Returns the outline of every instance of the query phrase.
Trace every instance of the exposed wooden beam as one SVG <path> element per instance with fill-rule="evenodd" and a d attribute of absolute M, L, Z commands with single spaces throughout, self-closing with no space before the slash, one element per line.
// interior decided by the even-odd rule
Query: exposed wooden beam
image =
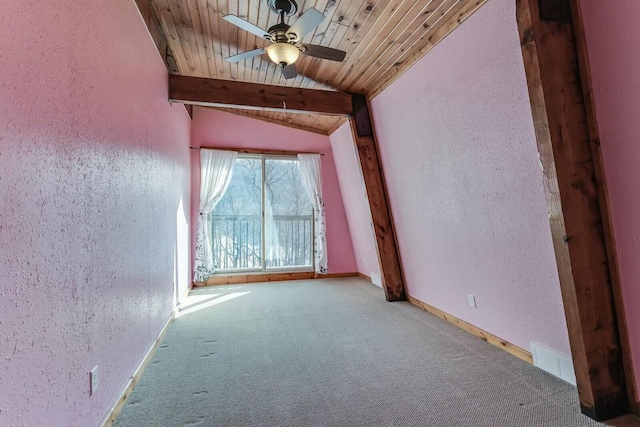
<path fill-rule="evenodd" d="M 597 420 L 605 420 L 628 412 L 629 408 L 621 342 L 614 299 L 614 292 L 603 223 L 601 182 L 596 171 L 596 165 L 601 163 L 599 151 L 591 148 L 598 138 L 590 132 L 581 75 L 586 64 L 579 63 L 569 0 L 517 0 L 517 19 L 539 153 L 543 168 L 549 217 L 582 412 Z"/>
<path fill-rule="evenodd" d="M 378 257 L 380 266 L 383 286 L 387 301 L 398 301 L 406 299 L 405 287 L 392 218 L 387 193 L 371 116 L 366 96 L 360 95 L 352 95 L 354 115 L 350 117 L 350 122 L 361 168 L 371 213 Z"/>
<path fill-rule="evenodd" d="M 348 115 L 352 114 L 351 95 L 342 92 L 295 88 L 225 80 L 200 78 L 176 75 L 170 75 L 170 101 L 187 104 L 215 107 L 252 109 L 272 111 L 309 112 L 321 114 L 342 115 Z"/>
<path fill-rule="evenodd" d="M 165 65 L 170 73 L 174 74 L 179 72 L 178 67 L 172 53 L 155 10 L 150 0 L 135 0 L 137 6 L 142 18 L 146 25 L 159 53 L 165 63 Z"/>
<path fill-rule="evenodd" d="M 603 161 L 591 81 L 591 75 L 582 16 L 581 2 L 577 0 L 571 0 L 571 6 L 578 61 L 580 69 L 580 74 L 584 97 L 587 121 L 594 164 L 603 228 L 615 305 L 622 352 L 622 359 L 624 365 L 628 397 L 631 411 L 640 416 L 640 410 L 636 395 L 637 385 L 635 381 L 627 324 L 623 301 L 613 229 L 611 219 Z"/>

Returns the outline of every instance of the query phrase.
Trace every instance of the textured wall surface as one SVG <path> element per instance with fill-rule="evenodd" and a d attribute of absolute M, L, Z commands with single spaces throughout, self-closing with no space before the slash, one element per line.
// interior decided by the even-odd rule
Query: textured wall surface
<path fill-rule="evenodd" d="M 541 167 L 537 150 L 515 17 L 515 2 L 511 0 L 491 0 L 390 87 L 371 102 L 408 291 L 413 296 L 526 349 L 534 340 L 565 355 L 570 354 L 559 284 L 543 192 Z M 467 294 L 476 295 L 477 310 L 468 305 Z"/>
<path fill-rule="evenodd" d="M 328 262 L 329 273 L 356 272 L 356 267 L 348 225 L 344 210 L 329 137 L 215 110 L 195 107 L 192 131 L 192 147 L 216 147 L 264 149 L 322 153 L 322 174 L 327 226 Z M 198 209 L 200 179 L 198 150 L 193 150 L 192 157 L 192 208 L 194 225 Z M 192 234 L 192 242 L 195 242 L 195 234 Z"/>
<path fill-rule="evenodd" d="M 640 121 L 640 84 L 638 78 L 640 74 L 640 38 L 637 30 L 640 19 L 640 3 L 635 0 L 615 1 L 615 7 L 608 3 L 582 0 L 583 16 L 592 76 L 592 83 L 598 123 L 616 245 L 620 276 L 636 378 L 636 383 L 640 384 L 640 298 L 640 264 L 637 259 L 640 252 Z"/>
<path fill-rule="evenodd" d="M 132 0 L 70 2 L 61 0 L 35 1 L 4 0 L 0 14 L 0 64 L 2 68 L 0 114 L 0 426 L 96 426 L 107 413 L 172 312 L 175 295 L 183 293 L 188 283 L 189 155 L 190 123 L 183 107 L 167 105 L 167 73 Z M 89 397 L 89 370 L 99 364 L 100 385 L 97 393 Z"/>
<path fill-rule="evenodd" d="M 350 123 L 346 123 L 330 135 L 331 144 L 345 210 L 348 221 L 351 238 L 358 271 L 368 276 L 374 274 L 381 275 L 375 245 L 375 236 L 373 231 L 371 215 L 363 179 L 351 130 Z"/>

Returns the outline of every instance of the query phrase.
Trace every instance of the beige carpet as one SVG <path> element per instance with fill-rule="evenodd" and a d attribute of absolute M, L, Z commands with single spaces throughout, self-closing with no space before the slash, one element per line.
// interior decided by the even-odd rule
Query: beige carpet
<path fill-rule="evenodd" d="M 183 305 L 180 317 L 176 319 L 117 420 L 116 427 L 231 426 L 539 426 L 561 427 L 602 425 L 580 414 L 576 391 L 574 387 L 405 302 L 386 303 L 382 290 L 360 279 L 348 278 L 202 288 L 195 290 Z"/>

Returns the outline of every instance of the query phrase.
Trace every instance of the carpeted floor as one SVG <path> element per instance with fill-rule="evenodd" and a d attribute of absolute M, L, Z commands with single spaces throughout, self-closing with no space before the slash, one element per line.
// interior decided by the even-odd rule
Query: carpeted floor
<path fill-rule="evenodd" d="M 202 288 L 192 292 L 115 423 L 116 427 L 243 426 L 543 426 L 561 427 L 602 425 L 580 414 L 575 388 L 455 327 L 405 302 L 386 303 L 382 290 L 360 279 L 350 278 Z"/>

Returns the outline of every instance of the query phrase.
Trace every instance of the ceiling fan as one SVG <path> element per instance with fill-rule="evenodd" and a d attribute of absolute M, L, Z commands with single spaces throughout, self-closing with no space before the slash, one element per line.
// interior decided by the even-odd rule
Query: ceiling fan
<path fill-rule="evenodd" d="M 300 53 L 313 57 L 341 62 L 346 57 L 346 52 L 340 50 L 312 44 L 301 44 L 300 41 L 323 21 L 325 17 L 321 12 L 313 8 L 306 11 L 291 26 L 284 23 L 285 16 L 291 16 L 297 12 L 298 6 L 294 0 L 267 0 L 270 8 L 280 16 L 280 23 L 270 27 L 267 31 L 235 15 L 227 15 L 222 18 L 230 23 L 271 43 L 268 47 L 247 51 L 224 59 L 233 63 L 266 53 L 272 61 L 281 67 L 285 79 L 295 78 L 297 73 L 294 62 L 298 59 Z"/>

